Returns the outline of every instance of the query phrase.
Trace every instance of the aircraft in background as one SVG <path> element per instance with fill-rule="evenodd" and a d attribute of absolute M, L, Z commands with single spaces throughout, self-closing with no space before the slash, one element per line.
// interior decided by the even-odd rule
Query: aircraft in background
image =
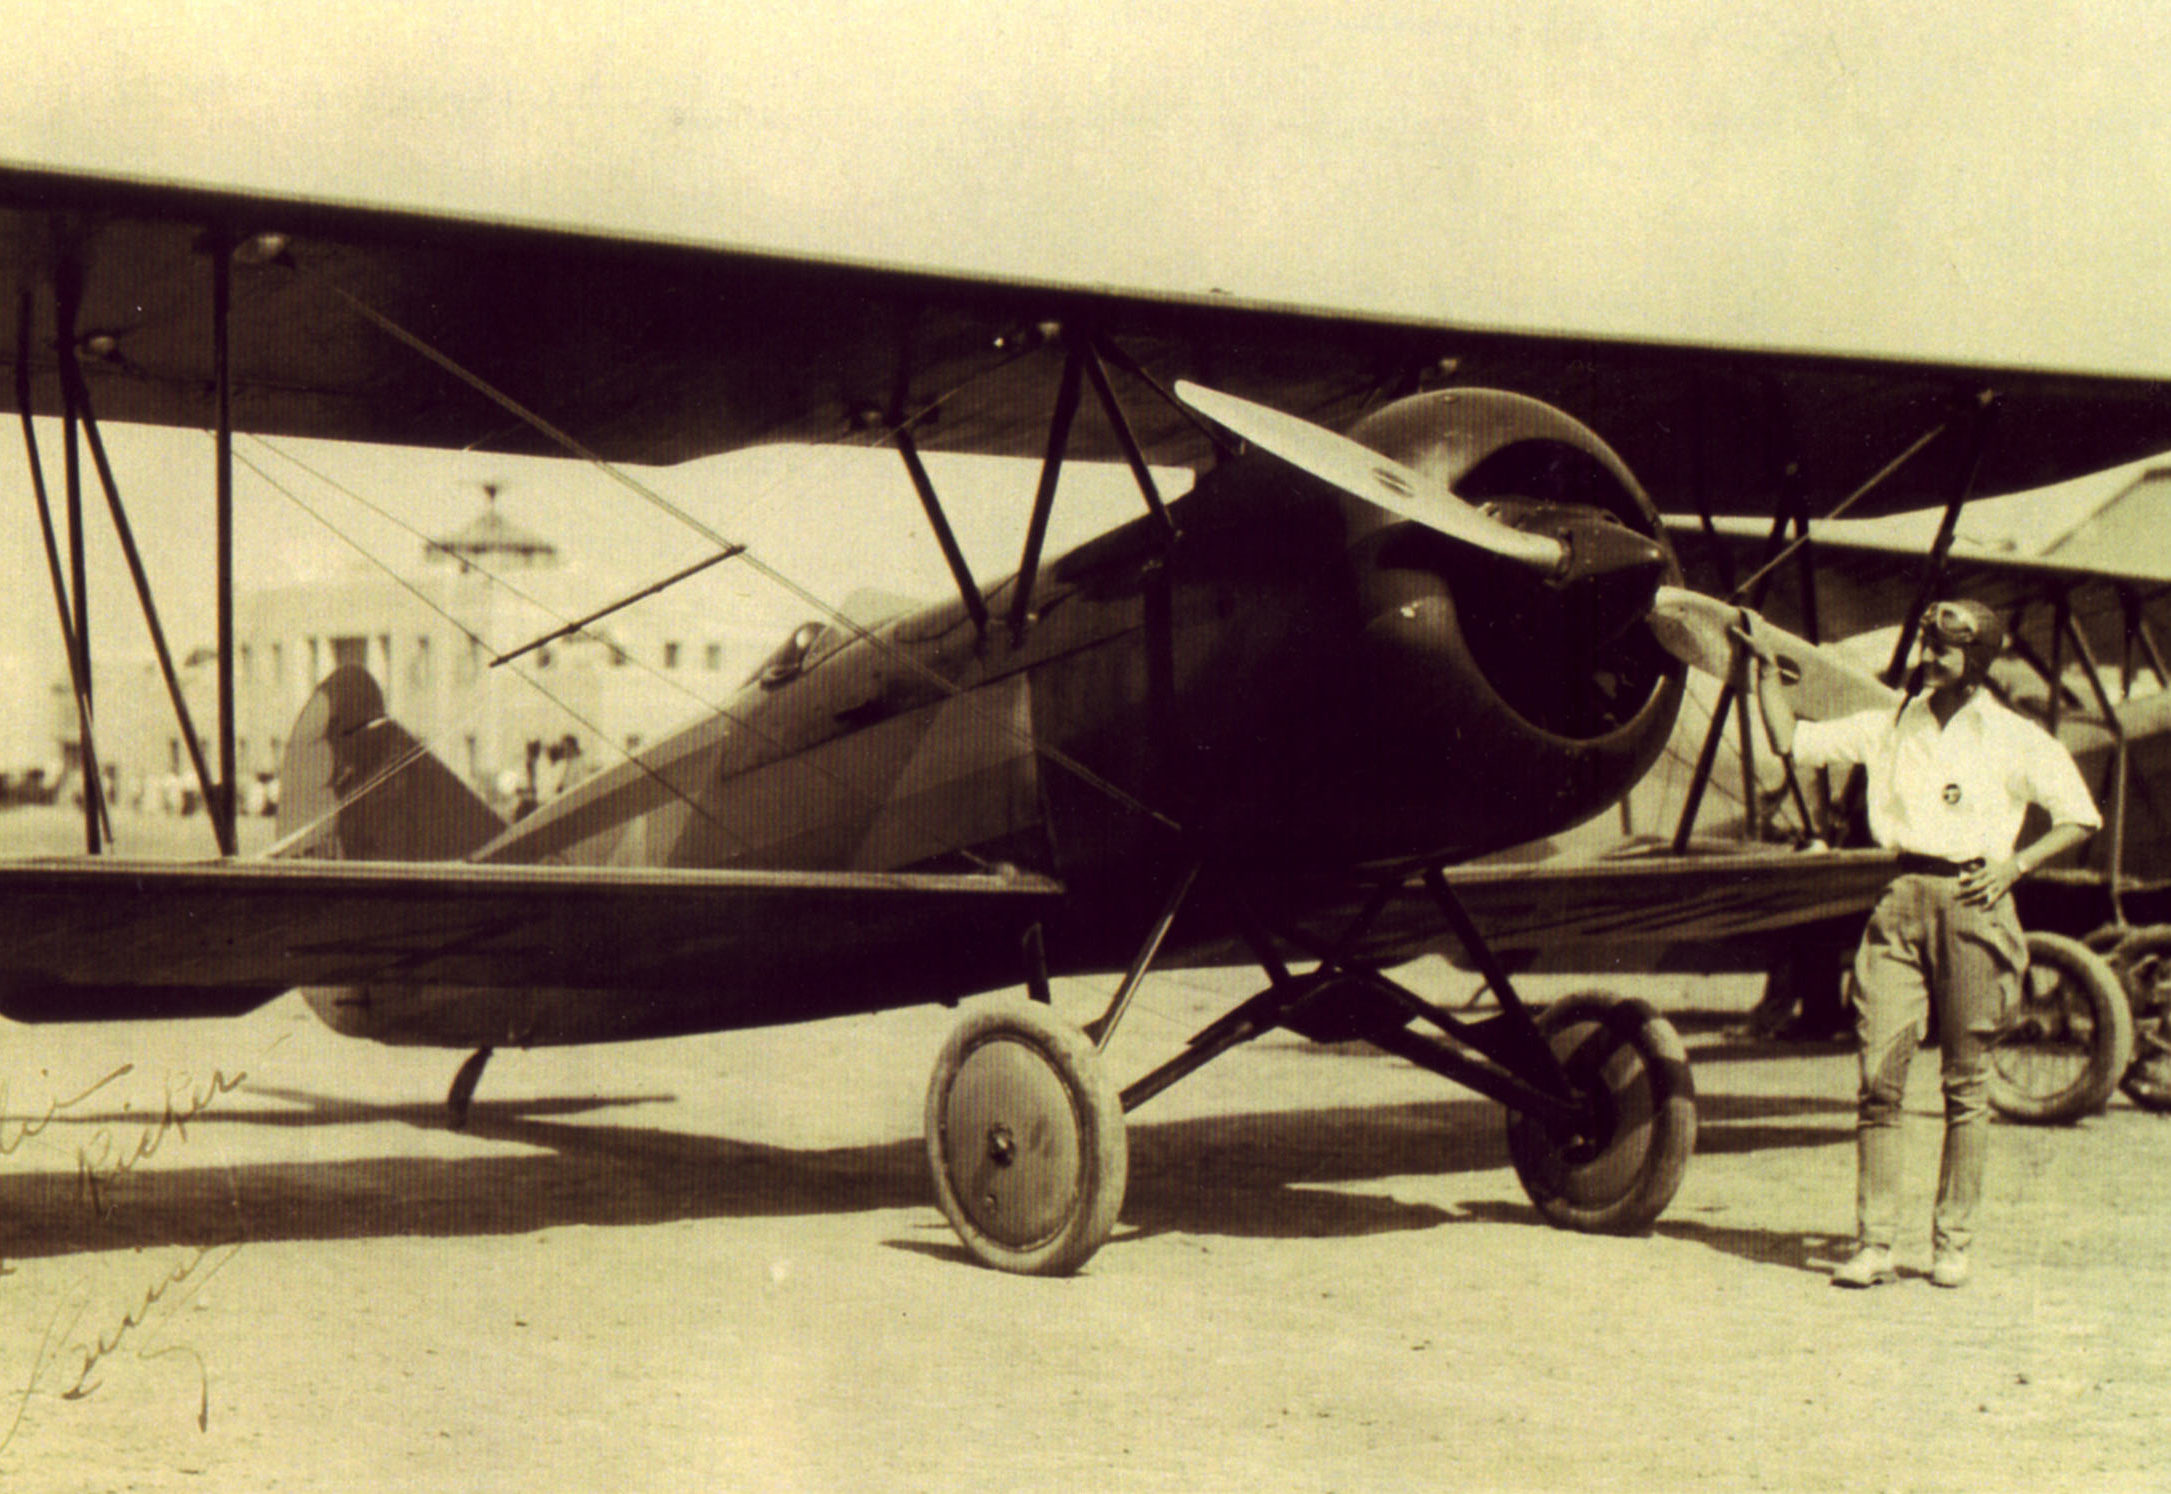
<path fill-rule="evenodd" d="M 1820 525 L 1759 596 L 1760 616 L 1837 639 L 1823 651 L 1900 686 L 1924 589 L 1982 600 L 2005 617 L 2012 645 L 1990 680 L 2002 699 L 2051 729 L 2073 753 L 2105 813 L 2105 828 L 2079 851 L 2028 879 L 2015 893 L 2040 968 L 2027 989 L 2015 1044 L 2000 1052 L 1999 1108 L 2018 1119 L 2069 1120 L 2095 1111 L 2117 1086 L 2146 1109 L 2171 1109 L 2171 672 L 2162 640 L 2171 620 L 2171 555 L 2162 545 L 2156 482 L 2144 478 L 2038 555 L 1910 543 L 1875 525 Z M 1703 832 L 1842 846 L 1863 842 L 1856 801 L 1829 782 L 1812 782 L 1796 797 L 1768 753 L 1741 755 L 1739 721 L 1728 732 L 1710 725 L 1722 694 L 1739 714 L 1738 697 L 1707 675 L 1692 691 L 1675 744 L 1629 799 L 1686 803 L 1685 769 L 1715 739 Z M 1777 554 L 1779 543 L 1767 529 L 1738 520 L 1673 521 L 1668 526 L 1693 581 L 1726 593 Z M 1833 945 L 1851 948 L 1855 930 L 1842 924 L 1819 935 L 1805 930 L 1736 969 L 1774 968 L 1797 988 L 1839 979 Z M 2092 970 L 2078 950 L 2102 955 L 2107 971 Z M 2113 1003 L 2102 994 L 2105 975 L 2125 999 Z M 1706 722 L 1700 742 L 1688 719 Z"/>
<path fill-rule="evenodd" d="M 1684 686 L 1653 609 L 1694 608 L 1658 514 L 1886 513 L 2033 487 L 2171 447 L 2171 385 L 2156 381 L 1512 333 L 1322 311 L 957 276 L 31 170 L 0 170 L 0 254 L 16 312 L 10 378 L 42 514 L 50 511 L 31 412 L 62 417 L 73 513 L 83 443 L 158 634 L 100 420 L 210 427 L 220 454 L 214 515 L 229 524 L 231 431 L 557 454 L 596 465 L 635 501 L 672 507 L 629 468 L 770 441 L 887 443 L 910 472 L 957 589 L 947 602 L 877 620 L 820 610 L 725 707 L 509 825 L 394 721 L 365 674 L 326 678 L 288 744 L 278 853 L 265 861 L 18 863 L 0 871 L 0 1013 L 31 1021 L 242 1013 L 296 986 L 343 1033 L 471 1050 L 450 1096 L 460 1114 L 493 1047 L 603 1041 L 797 1021 L 1023 986 L 1039 1000 L 971 1013 L 934 1064 L 925 1125 L 936 1198 L 975 1258 L 1012 1271 L 1075 1270 L 1113 1229 L 1128 1167 L 1124 1112 L 1265 1031 L 1375 1044 L 1503 1103 L 1515 1170 L 1544 1218 L 1576 1229 L 1641 1230 L 1674 1196 L 1694 1143 L 1693 1080 L 1677 1036 L 1646 1004 L 1595 996 L 1529 1009 L 1495 951 L 1621 938 L 1685 943 L 1750 939 L 1860 913 L 1891 874 L 1889 855 L 1761 850 L 1501 865 L 1479 859 L 1610 813 L 1665 747 Z M 1102 1058 L 1150 968 L 1256 964 L 1264 987 L 1118 1094 Z M 1037 458 L 1016 573 L 987 583 L 966 565 L 919 453 L 928 448 Z M 1141 496 L 1139 516 L 1058 557 L 1042 551 L 1066 462 L 1125 461 Z M 1482 1019 L 1422 1000 L 1383 969 L 1447 937 L 1491 980 L 1500 1008 Z M 47 552 L 87 747 L 95 738 L 77 523 L 66 558 L 48 517 Z M 225 851 L 233 850 L 232 643 L 222 628 L 217 769 L 173 693 Z M 1081 1030 L 1046 1009 L 1052 976 L 1122 973 L 1105 1012 Z M 1190 466 L 1191 490 L 1162 495 L 1156 467 Z M 761 560 L 680 513 L 733 564 Z"/>

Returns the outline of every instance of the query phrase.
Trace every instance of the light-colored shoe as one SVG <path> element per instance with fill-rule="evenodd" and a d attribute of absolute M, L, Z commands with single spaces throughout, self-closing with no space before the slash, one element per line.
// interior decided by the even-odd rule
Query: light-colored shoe
<path fill-rule="evenodd" d="M 1951 1247 L 1939 1247 L 1935 1252 L 1930 1277 L 1932 1284 L 1945 1288 L 1959 1288 L 1969 1280 L 1971 1269 L 1968 1257 L 1964 1250 Z"/>
<path fill-rule="evenodd" d="M 1894 1274 L 1891 1249 L 1887 1246 L 1863 1245 L 1847 1260 L 1834 1270 L 1831 1279 L 1833 1285 L 1848 1288 L 1868 1288 L 1891 1280 Z"/>

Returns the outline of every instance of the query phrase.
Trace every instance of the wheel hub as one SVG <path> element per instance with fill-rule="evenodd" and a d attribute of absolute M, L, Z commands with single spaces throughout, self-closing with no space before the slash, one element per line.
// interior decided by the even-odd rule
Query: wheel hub
<path fill-rule="evenodd" d="M 976 1227 L 1010 1248 L 1026 1249 L 1052 1236 L 1072 1216 L 1083 1181 L 1082 1123 L 1062 1076 L 1036 1047 L 1012 1038 L 998 1036 L 975 1047 L 961 1063 L 944 1104 L 943 1125 L 950 1142 L 956 1197 Z"/>

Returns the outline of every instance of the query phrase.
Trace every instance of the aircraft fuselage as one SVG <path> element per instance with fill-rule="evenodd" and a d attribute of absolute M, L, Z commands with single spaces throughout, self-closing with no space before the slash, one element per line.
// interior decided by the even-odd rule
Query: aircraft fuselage
<path fill-rule="evenodd" d="M 1043 926 L 1048 970 L 1058 975 L 1122 968 L 1182 866 L 1203 855 L 1225 883 L 1272 918 L 1293 919 L 1344 899 L 1365 870 L 1473 855 L 1561 830 L 1614 801 L 1662 745 L 1678 695 L 1677 675 L 1652 662 L 1647 677 L 1615 680 L 1615 698 L 1531 707 L 1528 681 L 1496 685 L 1505 670 L 1564 672 L 1586 661 L 1548 657 L 1541 627 L 1523 651 L 1481 635 L 1535 583 L 1431 546 L 1424 534 L 1278 466 L 1250 458 L 1223 464 L 1173 507 L 1180 539 L 1144 516 L 1048 563 L 1036 580 L 1030 623 L 1017 635 L 1005 623 L 1016 577 L 991 588 L 985 630 L 957 599 L 854 632 L 840 625 L 805 630 L 724 708 L 548 804 L 475 853 L 480 861 L 896 872 L 1013 866 L 1060 879 L 1067 893 Z M 725 969 L 703 990 L 637 993 L 386 990 L 321 1008 L 341 1028 L 391 1040 L 457 1043 L 584 1041 L 812 1018 L 1017 984 L 1026 968 L 1016 948 L 856 948 L 800 975 L 766 970 L 752 989 Z M 1162 959 L 1179 965 L 1227 944 L 1225 901 L 1177 923 Z"/>

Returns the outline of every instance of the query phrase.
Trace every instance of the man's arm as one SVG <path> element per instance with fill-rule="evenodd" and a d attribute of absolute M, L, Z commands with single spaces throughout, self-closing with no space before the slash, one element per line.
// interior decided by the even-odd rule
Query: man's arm
<path fill-rule="evenodd" d="M 2020 878 L 2084 842 L 2103 824 L 2102 816 L 2069 751 L 2046 732 L 2030 725 L 2021 730 L 2017 749 L 2030 798 L 2048 813 L 2052 828 L 2016 853 L 1963 879 L 1959 889 L 1962 900 L 1993 907 Z"/>

